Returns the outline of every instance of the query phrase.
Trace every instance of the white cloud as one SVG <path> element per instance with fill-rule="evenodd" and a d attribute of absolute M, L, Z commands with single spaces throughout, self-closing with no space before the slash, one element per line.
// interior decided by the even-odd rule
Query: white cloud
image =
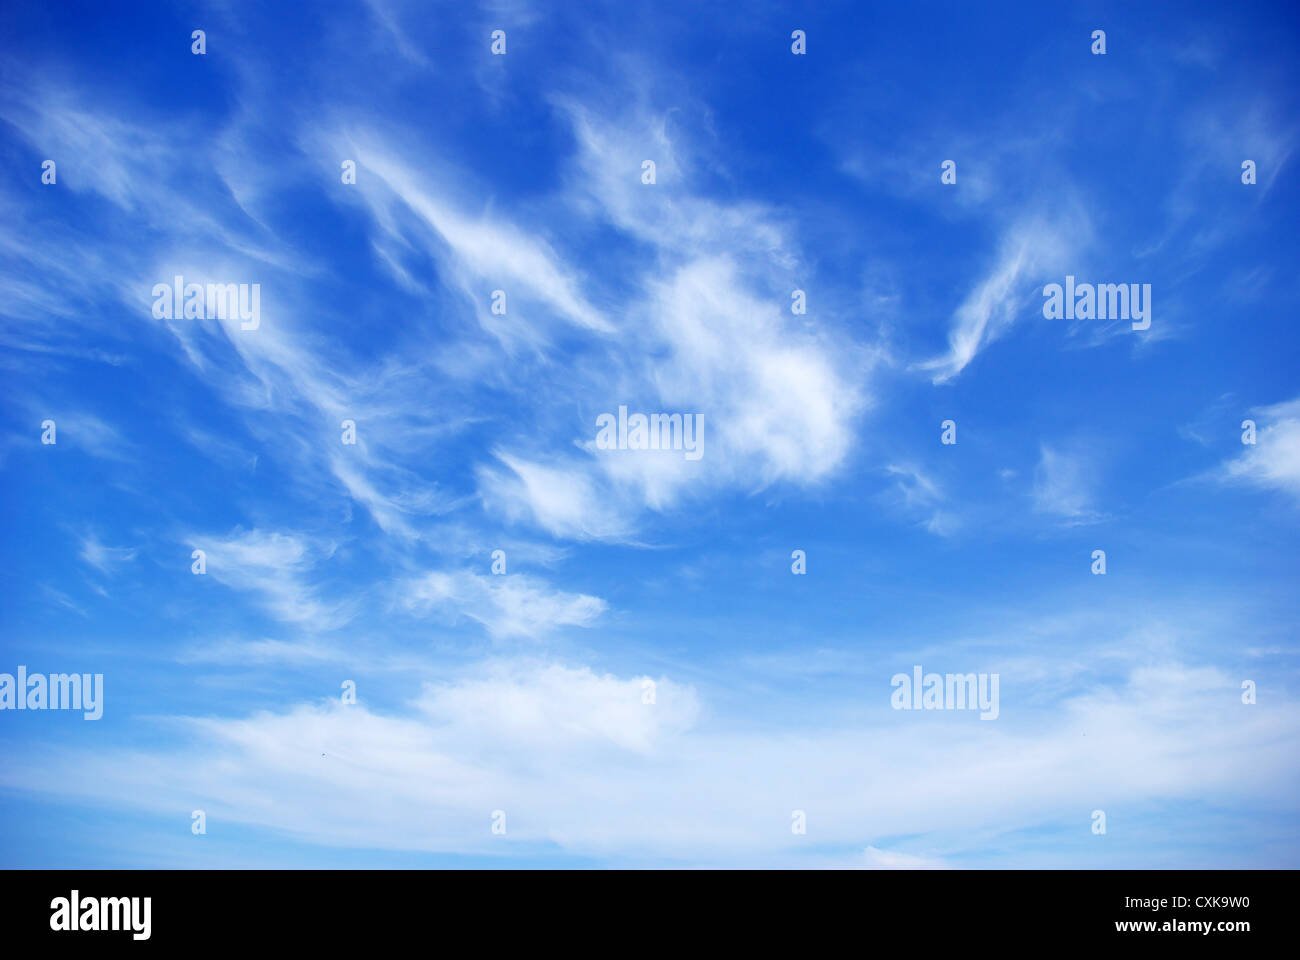
<path fill-rule="evenodd" d="M 196 645 L 178 655 L 177 660 L 183 663 L 208 663 L 239 666 L 251 664 L 286 663 L 300 665 L 334 662 L 344 663 L 351 661 L 351 655 L 344 649 L 324 644 L 315 639 L 288 641 L 269 639 L 246 640 L 227 638 Z"/>
<path fill-rule="evenodd" d="M 1257 420 L 1256 445 L 1245 445 L 1242 454 L 1224 465 L 1222 475 L 1225 480 L 1281 491 L 1300 499 L 1300 397 L 1290 401 L 1251 410 Z"/>
<path fill-rule="evenodd" d="M 492 854 L 550 847 L 571 855 L 768 865 L 801 863 L 807 839 L 790 835 L 791 810 L 805 810 L 819 851 L 843 848 L 843 866 L 924 866 L 988 848 L 998 838 L 1044 822 L 1088 830 L 1087 813 L 1101 801 L 1114 813 L 1162 799 L 1293 805 L 1294 740 L 1300 733 L 1300 710 L 1288 699 L 1266 709 L 1242 706 L 1237 675 L 1162 660 L 1134 668 L 1122 677 L 1029 712 L 1011 699 L 1005 674 L 1000 720 L 988 724 L 972 714 L 891 711 L 883 681 L 876 710 L 831 726 L 784 725 L 767 730 L 706 723 L 694 690 L 659 677 L 656 704 L 642 703 L 642 677 L 621 679 L 582 668 L 519 660 L 486 665 L 459 679 L 425 689 L 402 715 L 381 714 L 374 705 L 308 704 L 234 719 L 208 718 L 184 721 L 194 744 L 163 750 L 20 750 L 0 770 L 0 782 L 9 787 L 162 812 L 201 806 L 213 818 L 289 833 L 308 842 L 355 847 Z M 925 857 L 885 852 L 902 835 L 923 838 Z M 509 849 L 487 829 L 494 808 L 507 811 Z M 1196 750 L 1188 750 L 1188 730 L 1196 732 Z"/>
<path fill-rule="evenodd" d="M 868 405 L 865 383 L 876 357 L 846 340 L 832 323 L 807 324 L 789 312 L 790 292 L 772 282 L 774 273 L 790 274 L 797 264 L 788 231 L 771 208 L 742 201 L 720 205 L 691 189 L 696 166 L 682 132 L 671 128 L 668 115 L 653 112 L 633 96 L 634 107 L 603 112 L 562 98 L 556 101 L 572 122 L 579 149 L 564 206 L 602 218 L 651 247 L 653 257 L 636 259 L 617 340 L 603 347 L 608 362 L 584 366 L 574 387 L 588 415 L 557 448 L 582 448 L 588 455 L 559 459 L 551 452 L 544 467 L 535 452 L 516 448 L 497 453 L 515 476 L 487 467 L 479 471 L 483 502 L 514 520 L 529 519 L 555 535 L 589 539 L 629 539 L 646 510 L 665 511 L 723 489 L 758 490 L 779 482 L 803 486 L 824 481 L 843 464 L 854 444 L 857 418 Z M 595 416 L 627 402 L 633 412 L 699 413 L 705 430 L 700 461 L 654 452 L 597 451 L 594 446 Z M 639 182 L 644 145 L 653 145 L 659 181 L 653 190 Z"/>
<path fill-rule="evenodd" d="M 499 452 L 498 459 L 509 469 L 509 473 L 489 467 L 480 467 L 478 473 L 480 495 L 487 506 L 501 511 L 512 521 L 528 519 L 555 536 L 581 540 L 603 539 L 612 540 L 623 539 L 632 529 L 623 502 L 607 487 L 600 485 L 579 465 L 568 467 L 551 467 Z"/>
<path fill-rule="evenodd" d="M 648 754 L 692 728 L 700 710 L 694 689 L 661 678 L 653 683 L 654 703 L 645 703 L 649 677 L 634 677 L 622 680 L 612 675 L 598 675 L 586 667 L 574 668 L 556 664 L 501 661 L 490 664 L 476 677 L 449 685 L 426 687 L 417 706 L 433 722 L 459 725 L 465 735 L 483 744 L 509 744 L 518 748 L 547 750 L 585 748 L 608 744 L 625 751 Z"/>
<path fill-rule="evenodd" d="M 992 270 L 980 281 L 954 313 L 949 335 L 949 348 L 946 354 L 920 364 L 920 369 L 931 371 L 934 383 L 946 382 L 961 373 L 982 349 L 1004 334 L 1025 311 L 1041 311 L 1041 288 L 1065 264 L 1068 248 L 1065 237 L 1077 236 L 1083 227 L 1076 219 L 1053 224 L 1031 221 L 1018 224 L 1003 236 L 1000 251 Z"/>
<path fill-rule="evenodd" d="M 924 869 L 945 868 L 949 866 L 941 860 L 923 857 L 892 851 L 881 850 L 869 845 L 863 852 L 863 859 L 867 867 L 886 869 Z"/>
<path fill-rule="evenodd" d="M 119 566 L 135 559 L 138 554 L 138 548 L 109 547 L 100 542 L 94 533 L 87 533 L 82 540 L 80 556 L 87 563 L 107 575 L 113 574 Z"/>
<path fill-rule="evenodd" d="M 527 637 L 534 638 L 543 636 L 562 626 L 590 626 L 606 608 L 604 601 L 594 596 L 551 590 L 542 580 L 523 574 L 483 575 L 465 571 L 451 572 L 432 572 L 404 583 L 401 587 L 401 603 L 409 610 L 419 612 L 434 610 L 461 614 L 483 624 L 493 638 Z"/>
<path fill-rule="evenodd" d="M 693 403 L 705 413 L 711 434 L 704 457 L 722 460 L 714 468 L 729 482 L 765 485 L 782 479 L 800 484 L 819 480 L 835 469 L 847 453 L 853 438 L 852 422 L 864 405 L 861 382 L 847 376 L 829 345 L 792 328 L 786 319 L 789 305 L 758 296 L 742 282 L 738 267 L 729 256 L 695 259 L 677 271 L 667 283 L 652 285 L 651 312 L 668 355 L 649 373 L 668 408 Z"/>
<path fill-rule="evenodd" d="M 1044 444 L 1040 451 L 1040 459 L 1034 474 L 1033 498 L 1036 510 L 1059 517 L 1072 524 L 1090 523 L 1100 519 L 1101 515 L 1093 508 L 1095 477 L 1095 464 L 1081 452 L 1054 449 Z"/>
<path fill-rule="evenodd" d="M 353 615 L 344 603 L 325 603 L 307 580 L 318 561 L 331 555 L 335 548 L 333 543 L 315 540 L 301 535 L 257 530 L 243 531 L 238 529 L 226 537 L 192 535 L 186 541 L 191 548 L 204 550 L 206 554 L 206 575 L 239 592 L 249 594 L 274 618 L 282 622 L 329 630 L 342 625 Z"/>
<path fill-rule="evenodd" d="M 130 460 L 136 448 L 121 432 L 98 416 L 81 410 L 64 415 L 50 414 L 49 419 L 55 420 L 58 446 L 79 449 L 99 458 L 126 462 Z"/>
<path fill-rule="evenodd" d="M 349 138 L 358 158 L 360 193 L 382 227 L 397 235 L 391 206 L 397 202 L 417 215 L 446 245 L 460 271 L 459 284 L 471 300 L 479 305 L 478 318 L 493 332 L 503 337 L 518 324 L 496 323 L 488 309 L 488 297 L 493 288 L 507 291 L 507 312 L 512 296 L 536 298 L 575 326 L 606 334 L 613 328 L 585 299 L 580 291 L 578 278 L 562 261 L 546 241 L 501 218 L 485 214 L 471 215 L 455 208 L 447 198 L 441 196 L 376 133 L 363 137 Z"/>
<path fill-rule="evenodd" d="M 887 498 L 902 510 L 922 516 L 925 530 L 939 536 L 947 536 L 956 532 L 961 524 L 952 512 L 939 508 L 946 498 L 936 482 L 917 467 L 909 464 L 888 464 L 884 470 L 896 480 Z"/>

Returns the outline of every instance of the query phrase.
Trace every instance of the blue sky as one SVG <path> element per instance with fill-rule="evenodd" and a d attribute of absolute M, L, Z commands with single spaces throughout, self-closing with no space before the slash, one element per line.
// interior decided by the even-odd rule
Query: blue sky
<path fill-rule="evenodd" d="M 1297 867 L 1300 463 L 1296 159 L 1298 11 L 1290 4 L 913 5 L 404 3 L 372 0 L 308 8 L 221 4 L 7 5 L 0 17 L 0 361 L 3 365 L 0 673 L 103 673 L 104 713 L 0 710 L 0 862 L 7 866 L 360 866 Z M 967 710 L 893 710 L 891 678 L 914 668 L 1000 677 L 998 718 Z M 1045 319 L 1043 287 L 1066 280 L 1151 285 L 1150 329 L 1116 319 Z M 598 448 L 596 419 L 619 410 L 701 416 L 703 454 Z M 155 284 L 258 284 L 260 320 L 155 317 Z"/>

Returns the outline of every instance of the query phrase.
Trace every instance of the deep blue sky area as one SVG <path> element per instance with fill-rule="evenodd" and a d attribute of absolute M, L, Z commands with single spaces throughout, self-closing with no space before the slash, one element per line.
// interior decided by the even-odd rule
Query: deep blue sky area
<path fill-rule="evenodd" d="M 0 19 L 0 859 L 6 867 L 699 866 L 894 867 L 1296 867 L 1300 722 L 1300 376 L 1296 147 L 1300 134 L 1300 10 L 1293 4 L 409 3 L 369 0 L 323 4 L 6 4 Z M 996 708 L 897 709 L 897 680 L 916 669 L 998 683 Z M 604 445 L 597 419 L 620 410 L 699 423 L 697 451 Z M 102 713 L 16 707 L 18 671 L 101 677 Z M 1148 315 L 1052 318 L 1044 302 L 1066 280 L 1142 291 Z M 176 276 L 201 291 L 196 314 L 159 306 Z M 246 314 L 218 311 L 204 296 L 227 283 L 245 295 Z"/>

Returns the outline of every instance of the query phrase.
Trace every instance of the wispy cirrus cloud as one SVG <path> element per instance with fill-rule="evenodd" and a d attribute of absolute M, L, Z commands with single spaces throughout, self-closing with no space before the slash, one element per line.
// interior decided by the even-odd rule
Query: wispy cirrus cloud
<path fill-rule="evenodd" d="M 1279 491 L 1300 499 L 1300 397 L 1277 404 L 1254 408 L 1251 412 L 1262 422 L 1257 425 L 1256 442 L 1253 446 L 1246 446 L 1241 454 L 1222 466 L 1220 476 L 1224 481 L 1244 484 Z"/>
<path fill-rule="evenodd" d="M 139 552 L 139 548 L 117 547 L 110 547 L 101 542 L 93 532 L 89 532 L 82 538 L 80 556 L 84 561 L 106 575 L 111 575 L 122 565 L 135 559 Z"/>
<path fill-rule="evenodd" d="M 1103 515 L 1095 508 L 1096 462 L 1081 450 L 1060 448 L 1043 444 L 1034 474 L 1032 493 L 1035 509 L 1040 512 L 1051 515 L 1071 525 L 1091 523 L 1102 519 Z"/>
<path fill-rule="evenodd" d="M 598 597 L 555 590 L 541 580 L 525 574 L 483 575 L 462 570 L 453 572 L 435 571 L 407 581 L 399 588 L 399 603 L 409 611 L 417 613 L 437 611 L 447 614 L 465 616 L 482 624 L 495 640 L 515 637 L 541 638 L 563 626 L 591 626 L 606 609 L 606 603 Z"/>
<path fill-rule="evenodd" d="M 894 502 L 910 513 L 924 515 L 923 525 L 928 532 L 941 536 L 952 535 L 960 526 L 960 522 L 954 513 L 941 507 L 946 498 L 936 481 L 917 466 L 909 464 L 890 464 L 885 467 L 886 474 L 895 479 L 890 494 Z"/>
<path fill-rule="evenodd" d="M 330 602 L 323 599 L 311 578 L 319 563 L 329 558 L 336 548 L 336 544 L 298 534 L 257 529 L 247 530 L 236 529 L 226 536 L 191 535 L 185 540 L 191 548 L 204 551 L 207 576 L 240 593 L 248 595 L 276 621 L 318 629 L 333 629 L 345 624 L 354 615 L 347 601 Z"/>
<path fill-rule="evenodd" d="M 949 334 L 949 348 L 945 354 L 917 364 L 918 369 L 929 372 L 935 384 L 945 383 L 960 374 L 982 350 L 1005 334 L 1015 323 L 1026 315 L 1041 314 L 1043 277 L 1057 274 L 1067 262 L 1080 234 L 1086 234 L 1086 223 L 1075 219 L 1056 223 L 1028 221 L 1010 228 L 1001 238 L 999 251 L 991 269 L 974 287 L 953 314 Z"/>

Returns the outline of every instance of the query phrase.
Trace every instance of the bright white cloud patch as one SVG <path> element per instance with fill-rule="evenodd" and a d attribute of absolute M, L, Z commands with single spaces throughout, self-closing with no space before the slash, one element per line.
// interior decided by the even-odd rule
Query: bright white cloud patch
<path fill-rule="evenodd" d="M 1064 700 L 1062 712 L 1034 713 L 989 724 L 950 712 L 921 723 L 884 705 L 866 723 L 832 727 L 797 727 L 761 734 L 702 724 L 694 690 L 659 677 L 655 704 L 643 703 L 643 679 L 602 676 L 588 669 L 527 661 L 500 661 L 463 680 L 427 687 L 402 715 L 381 714 L 363 705 L 307 705 L 245 717 L 186 721 L 195 751 L 153 754 L 79 751 L 57 757 L 23 755 L 0 774 L 0 783 L 123 806 L 164 809 L 202 803 L 211 816 L 289 832 L 305 841 L 373 848 L 492 852 L 488 812 L 507 810 L 511 842 L 582 855 L 610 854 L 764 865 L 797 862 L 801 838 L 790 834 L 791 811 L 804 810 L 815 842 L 845 848 L 841 866 L 934 866 L 1029 824 L 1085 821 L 1094 796 L 1126 808 L 1160 796 L 1224 802 L 1251 796 L 1292 765 L 1289 745 L 1300 732 L 1300 715 L 1293 706 L 1272 712 L 1242 710 L 1234 676 L 1170 662 L 1132 670 L 1122 680 Z M 900 834 L 924 836 L 929 855 L 883 853 Z M 1186 730 L 1199 730 L 1196 751 L 1187 751 Z"/>
<path fill-rule="evenodd" d="M 1261 421 L 1257 426 L 1255 445 L 1245 447 L 1243 454 L 1225 464 L 1223 475 L 1225 479 L 1280 491 L 1300 499 L 1300 397 L 1290 401 L 1258 409 L 1255 413 Z"/>

